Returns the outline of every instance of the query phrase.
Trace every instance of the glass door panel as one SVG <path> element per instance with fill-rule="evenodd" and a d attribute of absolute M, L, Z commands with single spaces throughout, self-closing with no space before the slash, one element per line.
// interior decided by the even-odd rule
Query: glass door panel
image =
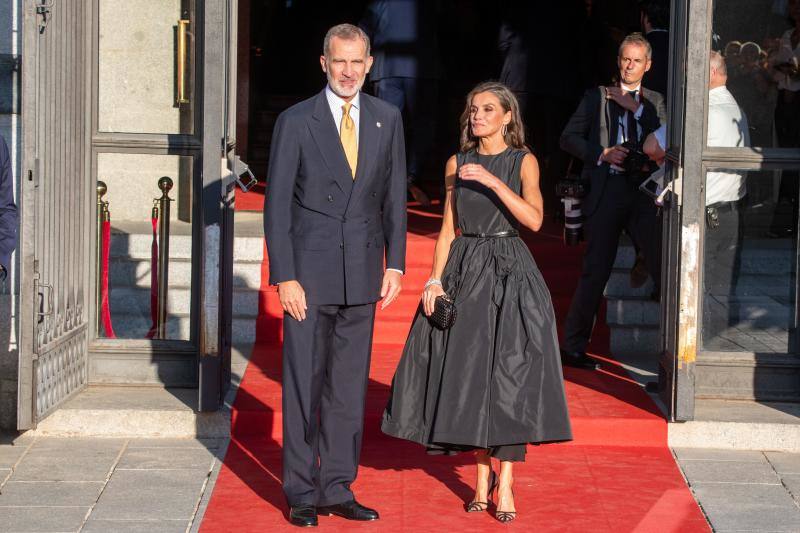
<path fill-rule="evenodd" d="M 194 85 L 195 23 L 188 0 L 99 0 L 98 23 L 98 131 L 104 132 L 179 134 L 192 134 L 194 130 L 192 117 L 195 97 Z"/>

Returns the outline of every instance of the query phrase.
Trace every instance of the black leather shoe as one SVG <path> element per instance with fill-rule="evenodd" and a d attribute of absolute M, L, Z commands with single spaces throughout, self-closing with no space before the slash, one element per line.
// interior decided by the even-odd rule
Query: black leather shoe
<path fill-rule="evenodd" d="M 317 512 L 316 508 L 312 505 L 300 505 L 296 506 L 291 506 L 289 516 L 291 524 L 300 527 L 315 527 L 318 525 Z"/>
<path fill-rule="evenodd" d="M 593 370 L 599 368 L 599 363 L 584 352 L 576 351 L 571 351 L 561 350 L 561 356 L 562 364 L 573 367 Z"/>
<path fill-rule="evenodd" d="M 366 507 L 353 500 L 338 504 L 326 506 L 320 506 L 316 509 L 319 515 L 336 515 L 350 520 L 367 521 L 377 520 L 379 516 L 377 511 Z"/>

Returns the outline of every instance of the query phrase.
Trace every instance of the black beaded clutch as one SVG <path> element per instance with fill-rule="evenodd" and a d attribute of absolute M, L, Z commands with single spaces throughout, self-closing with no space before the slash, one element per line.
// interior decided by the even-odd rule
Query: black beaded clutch
<path fill-rule="evenodd" d="M 452 300 L 446 296 L 442 295 L 436 298 L 434 306 L 434 310 L 429 319 L 434 326 L 441 330 L 447 330 L 452 326 L 456 318 L 456 308 Z"/>

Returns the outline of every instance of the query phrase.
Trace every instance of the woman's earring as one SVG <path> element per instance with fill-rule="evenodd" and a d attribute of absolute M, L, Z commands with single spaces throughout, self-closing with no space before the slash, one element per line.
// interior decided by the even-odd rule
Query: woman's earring
<path fill-rule="evenodd" d="M 505 137 L 507 134 L 508 129 L 508 125 L 507 124 L 503 124 L 501 131 L 502 136 Z"/>

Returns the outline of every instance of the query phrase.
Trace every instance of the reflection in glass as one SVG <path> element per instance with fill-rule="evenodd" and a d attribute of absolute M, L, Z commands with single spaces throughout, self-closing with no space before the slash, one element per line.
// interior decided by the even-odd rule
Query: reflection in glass
<path fill-rule="evenodd" d="M 702 341 L 704 350 L 765 353 L 793 353 L 797 351 L 797 325 L 794 316 L 797 303 L 797 233 L 779 238 L 770 236 L 770 228 L 775 218 L 785 218 L 784 222 L 788 226 L 790 214 L 776 214 L 774 203 L 762 201 L 750 192 L 761 191 L 776 180 L 773 172 L 751 172 L 729 169 L 711 169 L 706 176 L 707 190 L 726 182 L 729 190 L 737 189 L 744 195 L 738 200 L 716 201 L 706 207 L 704 247 Z"/>
<path fill-rule="evenodd" d="M 715 0 L 714 8 L 712 49 L 720 51 L 725 57 L 728 67 L 728 87 L 749 119 L 752 146 L 800 148 L 800 72 L 797 67 L 800 56 L 800 0 Z M 782 191 L 782 198 L 796 196 L 796 189 Z"/>
<path fill-rule="evenodd" d="M 191 264 L 192 236 L 190 223 L 180 220 L 177 216 L 182 203 L 188 202 L 192 171 L 192 158 L 183 156 L 135 154 L 100 153 L 97 157 L 97 175 L 107 186 L 106 199 L 111 220 L 110 257 L 108 265 L 108 305 L 115 336 L 119 339 L 145 339 L 153 326 L 157 278 L 153 277 L 157 256 L 154 247 L 153 208 L 155 199 L 161 196 L 157 181 L 163 176 L 169 176 L 175 184 L 170 192 L 170 226 L 166 339 L 190 340 L 191 294 L 192 269 Z M 99 328 L 98 337 L 106 337 L 105 328 Z"/>
<path fill-rule="evenodd" d="M 182 0 L 99 0 L 98 73 L 98 127 L 101 132 L 192 134 L 192 61 L 194 45 L 192 37 L 192 24 L 180 24 L 189 15 L 181 10 Z M 186 93 L 180 96 L 181 81 L 185 82 Z M 186 72 L 183 81 L 178 79 L 179 72 Z M 185 52 L 181 45 L 182 41 L 186 43 Z M 185 96 L 185 102 L 179 102 L 181 96 Z"/>

